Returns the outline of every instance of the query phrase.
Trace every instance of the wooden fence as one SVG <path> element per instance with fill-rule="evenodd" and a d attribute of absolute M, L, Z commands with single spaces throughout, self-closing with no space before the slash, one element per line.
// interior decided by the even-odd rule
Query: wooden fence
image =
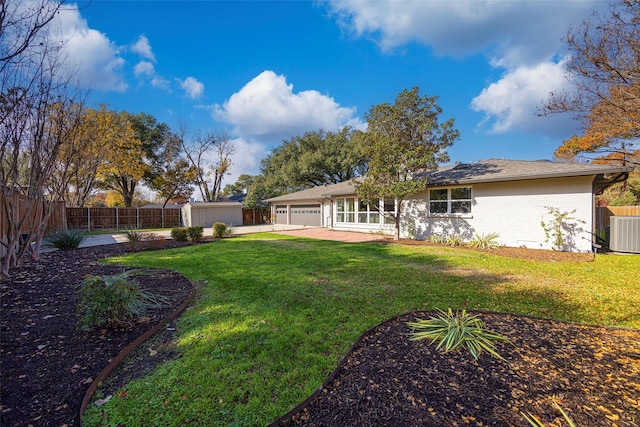
<path fill-rule="evenodd" d="M 608 206 L 604 207 L 596 207 L 596 230 L 602 230 L 610 225 L 610 216 L 640 216 L 640 206 Z"/>
<path fill-rule="evenodd" d="M 31 199 L 27 196 L 14 192 L 10 204 L 16 207 L 13 218 L 16 222 L 25 215 L 30 207 L 32 207 L 32 213 L 31 217 L 24 221 L 19 232 L 25 233 L 30 231 L 33 225 L 39 223 L 42 217 L 45 213 L 46 209 L 52 209 L 53 212 L 49 219 L 45 233 L 63 229 L 66 227 L 64 202 L 58 202 L 53 203 L 47 202 L 39 202 L 47 205 L 33 208 Z M 3 243 L 7 243 L 8 223 L 8 214 L 5 210 L 4 203 L 0 203 L 0 237 L 2 244 L 0 244 L 0 259 L 4 256 L 7 251 Z"/>
<path fill-rule="evenodd" d="M 253 209 L 242 209 L 243 221 L 243 225 L 259 225 L 266 224 L 270 223 L 270 210 L 268 209 L 264 211 L 257 210 Z"/>
<path fill-rule="evenodd" d="M 129 228 L 137 228 L 141 229 L 156 228 L 171 228 L 181 226 L 181 210 L 173 208 L 168 209 L 158 208 L 84 208 L 66 208 L 67 227 L 89 231 L 98 230 L 115 230 Z"/>

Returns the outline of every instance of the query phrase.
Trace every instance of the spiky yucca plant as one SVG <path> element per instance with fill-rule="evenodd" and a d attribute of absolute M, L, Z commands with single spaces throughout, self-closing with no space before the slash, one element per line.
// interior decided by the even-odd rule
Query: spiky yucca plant
<path fill-rule="evenodd" d="M 475 233 L 475 238 L 468 242 L 468 246 L 473 247 L 484 249 L 494 249 L 500 246 L 497 240 L 499 237 L 499 233 L 490 233 L 486 235 L 484 234 L 480 235 L 477 233 Z"/>
<path fill-rule="evenodd" d="M 438 314 L 427 319 L 407 323 L 413 330 L 412 340 L 418 340 L 427 339 L 431 340 L 431 344 L 438 342 L 436 349 L 447 353 L 464 346 L 476 360 L 484 350 L 492 356 L 501 360 L 505 360 L 495 349 L 493 341 L 502 341 L 511 342 L 508 338 L 486 329 L 484 322 L 476 315 L 468 315 L 464 309 L 460 314 L 457 310 L 454 314 L 450 308 L 446 313 L 438 309 Z"/>

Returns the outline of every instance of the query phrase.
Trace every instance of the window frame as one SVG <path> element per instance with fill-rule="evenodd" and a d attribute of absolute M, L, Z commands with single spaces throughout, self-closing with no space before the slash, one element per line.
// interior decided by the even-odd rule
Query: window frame
<path fill-rule="evenodd" d="M 451 217 L 468 217 L 472 215 L 473 195 L 473 190 L 472 186 L 454 186 L 450 187 L 446 187 L 432 188 L 428 190 L 428 202 L 429 216 L 440 217 L 446 216 Z M 457 190 L 468 190 L 468 198 L 452 198 L 453 194 Z M 462 204 L 468 204 L 468 210 L 461 211 L 455 207 Z M 442 206 L 446 205 L 446 212 L 441 209 L 435 210 L 433 208 L 435 204 Z M 437 198 L 432 198 L 432 192 L 439 192 L 441 196 Z M 446 191 L 446 199 L 442 197 L 444 191 Z"/>
<path fill-rule="evenodd" d="M 357 196 L 344 196 L 342 197 L 336 197 L 334 201 L 335 205 L 335 224 L 342 224 L 381 227 L 394 224 L 393 219 L 389 220 L 385 214 L 381 211 L 374 205 L 364 205 Z M 387 205 L 393 203 L 394 211 L 389 213 L 395 214 L 396 204 L 395 200 L 392 202 L 387 201 Z M 348 200 L 353 200 L 353 211 L 349 211 L 350 206 Z M 346 221 L 352 213 L 353 221 Z M 384 207 L 384 201 L 380 199 L 380 205 Z M 366 218 L 366 221 L 361 221 L 361 218 Z"/>

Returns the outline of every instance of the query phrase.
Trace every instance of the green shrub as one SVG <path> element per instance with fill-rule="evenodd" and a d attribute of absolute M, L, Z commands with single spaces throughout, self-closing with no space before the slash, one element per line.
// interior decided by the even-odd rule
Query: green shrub
<path fill-rule="evenodd" d="M 189 238 L 192 242 L 197 243 L 201 241 L 203 236 L 203 227 L 201 226 L 194 226 L 192 227 L 188 227 L 187 230 L 187 234 Z"/>
<path fill-rule="evenodd" d="M 478 233 L 474 233 L 476 237 L 466 244 L 471 247 L 479 248 L 484 249 L 494 249 L 500 246 L 496 239 L 500 238 L 498 233 L 491 233 L 487 235 L 484 234 L 480 235 Z"/>
<path fill-rule="evenodd" d="M 87 232 L 81 230 L 73 229 L 69 229 L 67 230 L 58 230 L 48 237 L 47 242 L 47 246 L 55 248 L 61 250 L 69 250 L 78 248 L 84 239 Z"/>
<path fill-rule="evenodd" d="M 78 312 L 82 317 L 80 324 L 83 329 L 88 329 L 100 326 L 113 326 L 129 322 L 137 316 L 143 315 L 152 307 L 162 306 L 167 303 L 166 299 L 141 289 L 138 282 L 133 276 L 144 274 L 148 271 L 138 269 L 126 271 L 120 274 L 103 276 L 88 276 L 79 286 L 79 297 Z"/>
<path fill-rule="evenodd" d="M 213 236 L 216 238 L 222 238 L 230 233 L 231 230 L 227 226 L 226 224 L 219 222 L 217 222 L 213 224 Z"/>
<path fill-rule="evenodd" d="M 432 344 L 438 340 L 436 349 L 448 353 L 464 345 L 476 361 L 483 350 L 498 359 L 505 360 L 495 349 L 493 341 L 510 341 L 509 339 L 486 329 L 483 321 L 476 315 L 468 315 L 464 309 L 461 313 L 453 313 L 450 308 L 447 313 L 438 309 L 439 314 L 426 320 L 420 320 L 416 322 L 409 322 L 408 325 L 413 328 L 412 340 L 430 339 Z"/>
<path fill-rule="evenodd" d="M 171 231 L 171 236 L 173 240 L 180 242 L 185 242 L 188 240 L 188 236 L 187 229 L 185 228 L 173 228 Z"/>

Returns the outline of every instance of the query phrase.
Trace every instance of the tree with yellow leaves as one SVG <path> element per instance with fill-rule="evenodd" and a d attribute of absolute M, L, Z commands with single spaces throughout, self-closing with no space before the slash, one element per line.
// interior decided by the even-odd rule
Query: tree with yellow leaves
<path fill-rule="evenodd" d="M 142 141 L 137 136 L 127 112 L 110 113 L 110 130 L 108 136 L 108 148 L 106 157 L 98 168 L 97 173 L 99 184 L 103 189 L 118 191 L 122 195 L 126 208 L 131 206 L 137 185 L 143 178 L 148 170 L 148 166 L 144 161 L 144 153 Z"/>

